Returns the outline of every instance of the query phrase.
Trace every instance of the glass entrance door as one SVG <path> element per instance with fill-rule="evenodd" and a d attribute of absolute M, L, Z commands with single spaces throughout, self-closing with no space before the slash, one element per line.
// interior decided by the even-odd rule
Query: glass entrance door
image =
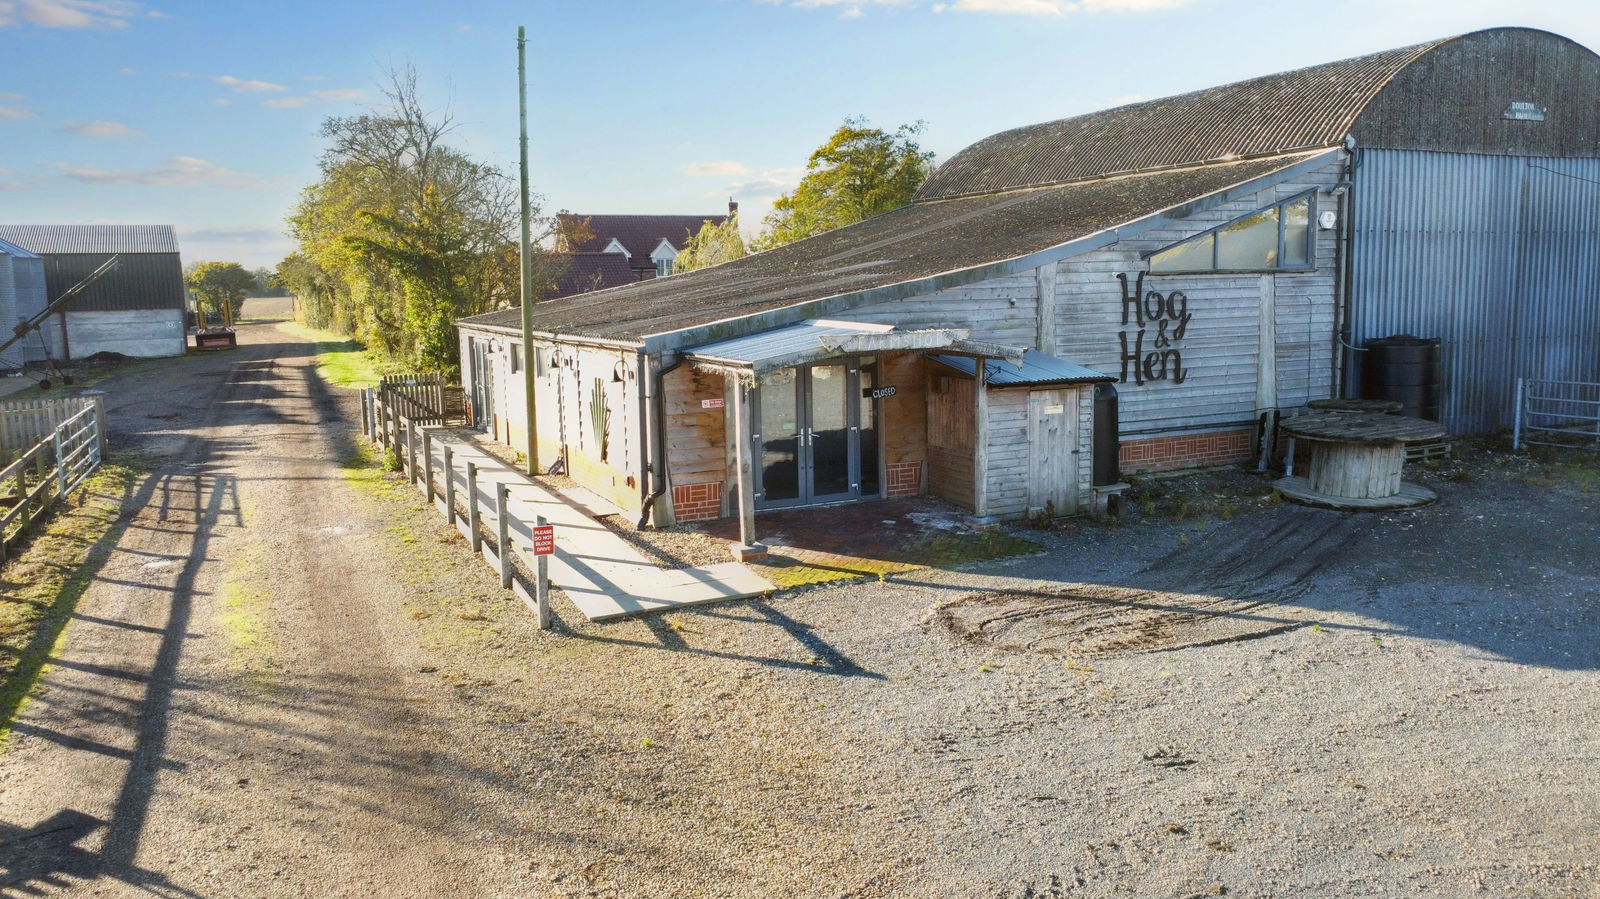
<path fill-rule="evenodd" d="M 759 380 L 755 396 L 756 410 L 753 423 L 758 430 L 751 437 L 759 466 L 756 500 L 758 507 L 768 508 L 849 500 L 861 496 L 861 430 L 860 374 L 855 361 L 843 360 L 772 372 Z M 876 445 L 868 455 L 873 466 L 872 492 L 876 492 Z"/>

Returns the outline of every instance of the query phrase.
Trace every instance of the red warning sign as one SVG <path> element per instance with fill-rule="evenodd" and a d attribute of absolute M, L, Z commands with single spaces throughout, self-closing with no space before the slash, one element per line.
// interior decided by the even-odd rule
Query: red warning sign
<path fill-rule="evenodd" d="M 532 551 L 535 556 L 553 554 L 554 548 L 554 530 L 552 525 L 545 525 L 532 527 Z"/>

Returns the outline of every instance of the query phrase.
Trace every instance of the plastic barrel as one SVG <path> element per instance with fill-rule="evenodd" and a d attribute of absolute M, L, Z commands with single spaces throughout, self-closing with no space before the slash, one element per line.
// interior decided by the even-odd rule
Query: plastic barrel
<path fill-rule="evenodd" d="M 1093 403 L 1093 486 L 1105 486 L 1118 483 L 1120 479 L 1119 458 L 1120 444 L 1117 391 L 1112 383 L 1097 383 L 1094 388 Z"/>
<path fill-rule="evenodd" d="M 1362 394 L 1364 399 L 1399 401 L 1402 405 L 1402 414 L 1436 421 L 1440 419 L 1441 393 L 1440 360 L 1441 341 L 1437 338 L 1421 338 L 1410 335 L 1395 335 L 1365 341 Z"/>

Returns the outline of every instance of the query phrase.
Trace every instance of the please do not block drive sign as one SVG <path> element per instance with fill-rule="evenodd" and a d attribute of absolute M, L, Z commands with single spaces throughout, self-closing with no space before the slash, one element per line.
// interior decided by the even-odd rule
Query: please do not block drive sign
<path fill-rule="evenodd" d="M 554 548 L 554 529 L 552 525 L 545 525 L 532 527 L 532 551 L 534 555 L 546 555 L 553 554 Z"/>

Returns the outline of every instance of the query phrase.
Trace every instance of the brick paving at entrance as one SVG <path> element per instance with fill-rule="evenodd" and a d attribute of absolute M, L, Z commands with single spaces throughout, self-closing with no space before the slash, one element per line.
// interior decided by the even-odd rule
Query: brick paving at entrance
<path fill-rule="evenodd" d="M 997 528 L 980 526 L 964 511 L 929 497 L 759 512 L 756 518 L 757 538 L 769 547 L 770 557 L 764 562 L 746 564 L 780 589 L 860 577 L 886 577 L 892 574 L 1038 551 L 1038 545 Z M 738 542 L 738 519 L 729 518 L 695 524 L 698 529 L 712 536 Z"/>

